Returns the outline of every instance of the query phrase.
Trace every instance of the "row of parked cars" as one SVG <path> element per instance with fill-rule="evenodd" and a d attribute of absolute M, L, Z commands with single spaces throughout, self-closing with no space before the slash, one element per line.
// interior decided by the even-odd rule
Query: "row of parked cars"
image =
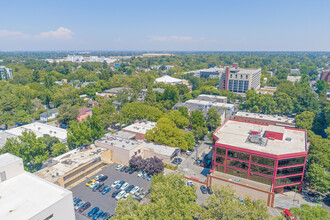
<path fill-rule="evenodd" d="M 132 168 L 122 165 L 117 165 L 117 167 L 115 169 L 121 172 L 130 173 L 128 174 L 133 174 L 136 170 Z M 143 179 L 147 179 L 147 181 L 150 181 L 152 179 L 152 175 L 150 175 L 147 173 L 143 171 L 139 171 L 137 175 L 138 177 L 142 177 Z"/>
<path fill-rule="evenodd" d="M 95 207 L 90 211 L 86 214 L 94 220 L 107 220 L 114 216 L 109 214 L 110 213 L 104 212 L 97 207 Z M 88 209 L 91 205 L 91 204 L 92 203 L 83 201 L 79 198 L 74 198 L 73 205 L 74 203 L 74 209 L 79 212 L 81 213 Z"/>
<path fill-rule="evenodd" d="M 200 188 L 200 189 L 203 194 L 207 194 L 207 193 L 211 195 L 212 193 L 213 195 L 213 191 L 211 187 L 206 187 L 205 185 L 201 185 Z M 189 180 L 188 182 L 187 180 L 187 186 L 191 186 L 192 187 L 194 186 L 193 182 Z"/>
<path fill-rule="evenodd" d="M 126 199 L 129 194 L 132 194 L 134 199 L 140 202 L 149 192 L 150 191 L 145 191 L 144 189 L 137 186 L 131 185 L 128 183 L 122 180 L 121 181 L 117 180 L 110 186 L 115 189 L 117 190 L 112 193 L 111 197 L 117 199 L 115 200 Z"/>

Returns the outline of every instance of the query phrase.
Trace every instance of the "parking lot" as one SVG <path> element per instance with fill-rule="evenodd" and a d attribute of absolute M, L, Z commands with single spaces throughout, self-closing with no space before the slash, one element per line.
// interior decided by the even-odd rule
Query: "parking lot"
<path fill-rule="evenodd" d="M 86 184 L 89 180 L 95 178 L 96 175 L 101 174 L 108 176 L 108 177 L 104 182 L 105 185 L 110 186 L 114 182 L 118 180 L 122 180 L 132 185 L 144 188 L 146 191 L 151 184 L 151 182 L 137 176 L 138 172 L 134 172 L 133 174 L 122 172 L 115 170 L 116 164 L 111 164 L 106 166 L 98 173 L 93 176 L 89 179 L 83 182 L 71 189 L 73 196 L 81 199 L 87 202 L 87 201 L 91 203 L 91 207 L 86 210 L 81 214 L 86 217 L 89 211 L 96 206 L 105 212 L 107 212 L 110 214 L 115 214 L 115 209 L 117 204 L 117 200 L 110 195 L 116 190 L 112 188 L 107 194 L 103 195 L 99 191 L 94 192 L 91 188 L 87 187 Z M 78 218 L 76 219 L 86 219 L 83 217 L 79 218 L 80 214 L 76 214 Z"/>

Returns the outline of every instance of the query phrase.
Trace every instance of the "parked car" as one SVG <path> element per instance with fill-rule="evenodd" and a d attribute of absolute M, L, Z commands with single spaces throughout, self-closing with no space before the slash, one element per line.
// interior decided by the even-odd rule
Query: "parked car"
<path fill-rule="evenodd" d="M 124 172 L 127 173 L 129 172 L 130 168 L 129 167 L 125 167 L 125 168 Z"/>
<path fill-rule="evenodd" d="M 86 202 L 79 208 L 79 212 L 82 212 L 89 208 L 91 205 L 91 203 L 90 202 Z"/>
<path fill-rule="evenodd" d="M 99 181 L 96 181 L 92 183 L 89 187 L 93 189 L 98 183 L 99 185 Z"/>
<path fill-rule="evenodd" d="M 193 187 L 194 185 L 192 181 L 187 181 L 187 186 L 189 186 Z"/>
<path fill-rule="evenodd" d="M 109 215 L 106 220 L 108 220 L 115 216 L 114 214 L 110 215 Z"/>
<path fill-rule="evenodd" d="M 125 192 L 124 196 L 121 198 L 126 199 L 128 197 L 129 193 L 127 193 Z"/>
<path fill-rule="evenodd" d="M 104 212 L 96 219 L 98 220 L 102 220 L 106 219 L 106 217 L 110 214 L 106 212 Z"/>
<path fill-rule="evenodd" d="M 94 219 L 92 220 L 96 220 L 104 213 L 102 212 L 104 211 L 100 210 L 98 211 L 94 214 L 92 218 Z"/>
<path fill-rule="evenodd" d="M 104 183 L 100 183 L 98 184 L 93 187 L 93 191 L 95 192 L 104 185 Z"/>
<path fill-rule="evenodd" d="M 95 177 L 96 180 L 101 180 L 99 179 L 105 175 L 102 174 L 100 174 Z"/>
<path fill-rule="evenodd" d="M 121 180 L 123 181 L 121 181 L 117 184 L 116 189 L 120 189 L 121 187 L 125 182 L 126 181 Z"/>
<path fill-rule="evenodd" d="M 113 198 L 114 198 L 118 195 L 117 194 L 121 192 L 121 190 L 117 190 L 113 192 L 111 196 Z"/>
<path fill-rule="evenodd" d="M 134 195 L 139 189 L 139 188 L 140 187 L 136 186 L 129 192 Z"/>
<path fill-rule="evenodd" d="M 91 180 L 86 183 L 86 187 L 87 185 L 88 187 L 95 182 L 97 181 L 94 179 Z"/>
<path fill-rule="evenodd" d="M 129 186 L 129 182 L 128 184 L 127 182 L 123 184 L 120 189 L 123 190 L 124 190 Z"/>
<path fill-rule="evenodd" d="M 203 194 L 206 194 L 208 192 L 206 187 L 203 185 L 201 185 L 200 189 Z"/>
<path fill-rule="evenodd" d="M 114 182 L 111 186 L 113 188 L 115 188 L 118 184 L 120 181 L 121 180 L 118 180 Z"/>
<path fill-rule="evenodd" d="M 129 185 L 131 186 L 128 186 L 125 190 L 126 193 L 129 193 L 134 187 L 134 185 Z"/>
<path fill-rule="evenodd" d="M 147 177 L 147 181 L 150 181 L 152 179 L 152 175 L 150 175 Z"/>
<path fill-rule="evenodd" d="M 208 192 L 210 195 L 213 194 L 213 191 L 211 187 L 207 187 Z"/>
<path fill-rule="evenodd" d="M 133 199 L 139 202 L 143 199 L 137 196 L 133 196 Z"/>
<path fill-rule="evenodd" d="M 142 192 L 139 197 L 142 199 L 147 196 L 150 192 L 149 190 Z"/>
<path fill-rule="evenodd" d="M 75 198 L 73 202 L 74 206 L 82 200 L 79 198 Z"/>
<path fill-rule="evenodd" d="M 137 175 L 138 177 L 142 177 L 142 176 L 144 172 L 142 171 L 140 171 Z"/>
<path fill-rule="evenodd" d="M 124 165 L 120 170 L 120 172 L 123 172 L 126 168 Z"/>
<path fill-rule="evenodd" d="M 109 177 L 105 175 L 104 175 L 98 179 L 100 180 L 98 181 L 104 181 Z"/>
<path fill-rule="evenodd" d="M 78 210 L 85 202 L 86 201 L 81 201 L 75 205 L 74 208 L 76 210 Z"/>
<path fill-rule="evenodd" d="M 125 191 L 120 191 L 122 192 L 119 192 L 115 198 L 117 200 L 119 200 L 126 194 Z"/>
<path fill-rule="evenodd" d="M 141 188 L 140 189 L 139 188 L 135 194 L 135 196 L 139 196 L 144 190 L 145 189 Z"/>
<path fill-rule="evenodd" d="M 115 169 L 118 170 L 122 170 L 120 169 L 124 166 L 122 165 L 117 165 Z"/>
<path fill-rule="evenodd" d="M 146 179 L 148 176 L 147 172 L 146 174 L 145 172 L 142 176 L 143 179 Z"/>
<path fill-rule="evenodd" d="M 135 171 L 135 169 L 131 168 L 130 168 L 128 172 L 129 174 L 133 174 Z"/>
<path fill-rule="evenodd" d="M 188 155 L 189 157 L 192 153 L 192 151 L 188 150 L 186 152 L 187 157 Z"/>
<path fill-rule="evenodd" d="M 92 217 L 95 213 L 99 211 L 99 208 L 98 207 L 94 207 L 88 214 L 89 217 Z"/>
<path fill-rule="evenodd" d="M 102 192 L 102 195 L 104 195 L 108 193 L 111 189 L 111 187 L 105 187 Z"/>
<path fill-rule="evenodd" d="M 97 190 L 100 192 L 101 192 L 106 188 L 109 186 L 104 185 L 102 186 Z"/>

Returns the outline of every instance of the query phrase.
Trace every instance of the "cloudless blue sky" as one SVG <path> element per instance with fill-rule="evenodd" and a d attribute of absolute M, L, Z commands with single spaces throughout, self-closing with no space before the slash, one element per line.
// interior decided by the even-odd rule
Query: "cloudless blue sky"
<path fill-rule="evenodd" d="M 199 0 L 130 0 L 109 1 L 102 0 L 39 0 L 25 1 L 12 0 L 2 2 L 0 17 L 0 51 L 15 50 L 157 50 L 222 51 L 330 51 L 330 0 Z"/>

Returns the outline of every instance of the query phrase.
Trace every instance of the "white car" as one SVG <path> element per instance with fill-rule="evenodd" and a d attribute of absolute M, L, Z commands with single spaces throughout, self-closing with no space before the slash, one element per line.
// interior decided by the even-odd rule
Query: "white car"
<path fill-rule="evenodd" d="M 135 194 L 135 196 L 139 196 L 144 190 L 145 189 L 141 188 L 140 189 L 139 188 Z"/>
<path fill-rule="evenodd" d="M 125 191 L 121 191 L 115 198 L 116 200 L 120 200 L 126 193 Z"/>
<path fill-rule="evenodd" d="M 101 174 L 100 174 L 96 176 L 95 179 L 98 180 L 105 175 Z"/>
<path fill-rule="evenodd" d="M 144 171 L 140 171 L 137 175 L 138 177 L 142 177 L 144 173 L 142 172 Z"/>
<path fill-rule="evenodd" d="M 94 188 L 95 185 L 99 184 L 99 181 L 96 181 L 90 185 L 89 188 Z"/>
<path fill-rule="evenodd" d="M 81 201 L 75 205 L 74 208 L 76 210 L 77 210 L 86 202 L 83 201 Z"/>
<path fill-rule="evenodd" d="M 113 188 L 115 188 L 118 184 L 120 181 L 121 180 L 118 180 L 114 182 L 111 186 Z"/>
<path fill-rule="evenodd" d="M 124 190 L 129 186 L 129 182 L 128 184 L 127 182 L 123 184 L 120 189 L 123 190 Z"/>
<path fill-rule="evenodd" d="M 129 192 L 134 195 L 139 189 L 139 188 L 140 187 L 136 186 Z"/>
<path fill-rule="evenodd" d="M 126 199 L 128 197 L 129 193 L 125 193 L 125 194 L 122 198 L 122 199 Z"/>
<path fill-rule="evenodd" d="M 118 166 L 114 169 L 119 170 L 123 167 L 123 166 L 124 165 L 116 165 Z"/>

